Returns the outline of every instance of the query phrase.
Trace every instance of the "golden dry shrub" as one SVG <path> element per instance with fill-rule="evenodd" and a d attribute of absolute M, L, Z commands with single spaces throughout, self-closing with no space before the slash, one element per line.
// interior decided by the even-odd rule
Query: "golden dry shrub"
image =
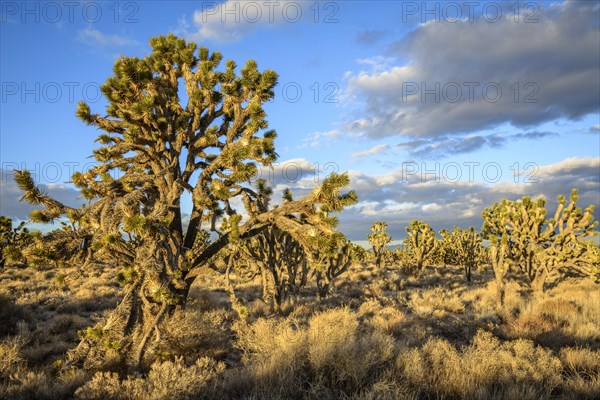
<path fill-rule="evenodd" d="M 225 356 L 230 346 L 230 334 L 228 330 L 227 311 L 223 309 L 208 310 L 200 312 L 192 309 L 177 311 L 161 325 L 161 344 L 157 352 L 160 357 L 169 358 L 183 356 L 188 361 L 192 362 L 200 356 L 208 356 L 219 359 Z"/>
<path fill-rule="evenodd" d="M 75 392 L 78 399 L 90 400 L 117 399 L 126 399 L 123 389 L 117 373 L 111 372 L 98 372 L 93 375 L 91 380 L 89 381 Z"/>
<path fill-rule="evenodd" d="M 401 311 L 394 307 L 386 306 L 371 318 L 369 322 L 372 327 L 376 330 L 393 335 L 397 335 L 401 334 L 404 329 L 402 323 L 405 319 L 406 315 Z"/>
<path fill-rule="evenodd" d="M 204 397 L 215 388 L 210 384 L 225 370 L 225 365 L 207 357 L 201 357 L 192 366 L 186 366 L 181 359 L 177 359 L 173 362 L 159 362 L 152 365 L 148 375 L 144 378 L 129 377 L 121 382 L 116 373 L 97 372 L 91 380 L 75 392 L 77 398 L 89 400 L 95 399 L 100 400 L 112 399 L 125 400 L 160 400 L 164 399 L 181 400 L 190 400 Z"/>
<path fill-rule="evenodd" d="M 507 324 L 506 331 L 508 337 L 515 339 L 520 338 L 525 339 L 536 340 L 541 335 L 546 334 L 559 328 L 550 318 L 540 315 L 522 314 L 512 320 Z"/>
<path fill-rule="evenodd" d="M 464 304 L 458 296 L 439 287 L 434 288 L 434 289 L 416 293 L 412 295 L 408 305 L 417 315 L 425 316 L 433 314 L 440 315 L 447 313 L 463 314 L 465 310 Z"/>
<path fill-rule="evenodd" d="M 538 343 L 556 350 L 566 346 L 579 346 L 600 341 L 600 292 L 578 290 L 573 292 L 563 292 L 554 290 L 553 296 L 538 297 L 522 304 L 519 309 L 518 315 L 508 317 L 504 329 L 506 335 L 510 338 L 524 338 L 534 340 Z"/>
<path fill-rule="evenodd" d="M 242 365 L 239 369 L 228 376 L 227 385 L 235 397 L 239 394 L 253 394 L 259 398 L 289 398 L 302 390 L 307 379 L 307 334 L 306 329 L 301 329 L 293 318 L 289 318 L 279 321 L 271 319 L 260 318 L 251 324 L 240 323 L 235 328 L 237 335 L 237 345 L 243 352 Z"/>
<path fill-rule="evenodd" d="M 359 323 L 354 313 L 348 307 L 325 311 L 314 316 L 309 320 L 308 351 L 310 366 L 331 386 L 337 387 L 349 393 L 373 381 L 376 375 L 394 355 L 394 340 L 388 335 L 380 331 L 365 332 L 359 330 Z"/>
<path fill-rule="evenodd" d="M 566 347 L 561 350 L 559 355 L 564 367 L 565 375 L 565 379 L 563 383 L 563 390 L 570 398 L 577 399 L 596 399 L 600 398 L 600 350 L 591 350 L 587 348 L 576 348 Z"/>
<path fill-rule="evenodd" d="M 593 350 L 586 348 L 575 348 L 567 347 L 560 350 L 560 358 L 567 372 L 574 373 L 585 376 L 591 379 L 600 379 L 600 350 Z"/>
<path fill-rule="evenodd" d="M 413 388 L 416 394 L 445 398 L 484 399 L 491 398 L 517 398 L 521 399 L 534 398 L 543 398 L 549 396 L 560 383 L 562 368 L 560 361 L 548 350 L 535 346 L 531 341 L 521 340 L 502 342 L 490 333 L 480 330 L 475 336 L 471 345 L 460 351 L 444 339 L 434 338 L 425 343 L 422 348 L 407 349 L 399 354 L 396 364 L 400 380 L 404 380 Z"/>
<path fill-rule="evenodd" d="M 23 400 L 59 400 L 72 398 L 75 391 L 85 383 L 88 377 L 82 370 L 70 370 L 59 373 L 56 377 L 42 371 L 34 371 L 23 369 L 17 373 L 13 374 L 10 381 L 7 385 L 0 384 L 0 399 Z"/>

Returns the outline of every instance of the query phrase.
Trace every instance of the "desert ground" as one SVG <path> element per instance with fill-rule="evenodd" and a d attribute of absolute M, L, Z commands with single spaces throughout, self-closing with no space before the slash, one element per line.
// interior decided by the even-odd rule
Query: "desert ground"
<path fill-rule="evenodd" d="M 474 271 L 471 283 L 466 281 L 461 268 L 450 266 L 429 266 L 417 277 L 390 262 L 378 268 L 372 262 L 353 265 L 336 283 L 327 299 L 319 299 L 311 283 L 283 304 L 279 312 L 274 312 L 261 300 L 259 279 L 244 280 L 232 274 L 239 303 L 244 305 L 244 313 L 233 312 L 223 275 L 215 271 L 199 277 L 192 288 L 186 309 L 175 312 L 164 324 L 160 344 L 152 348 L 153 361 L 147 373 L 135 375 L 122 371 L 109 357 L 89 361 L 90 368 L 61 368 L 66 352 L 77 345 L 80 334 L 119 302 L 120 285 L 114 268 L 102 268 L 91 271 L 50 267 L 5 267 L 0 273 L 0 397 L 8 399 L 333 399 L 592 399 L 600 397 L 600 285 L 582 277 L 550 283 L 543 295 L 534 295 L 517 273 L 509 277 L 503 307 L 496 307 L 493 271 L 485 265 Z"/>

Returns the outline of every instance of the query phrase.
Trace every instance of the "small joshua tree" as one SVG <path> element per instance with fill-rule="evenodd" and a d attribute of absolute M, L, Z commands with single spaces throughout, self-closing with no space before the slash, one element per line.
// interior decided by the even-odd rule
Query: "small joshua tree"
<path fill-rule="evenodd" d="M 335 284 L 335 280 L 360 258 L 362 253 L 360 249 L 349 241 L 341 234 L 330 237 L 327 243 L 321 245 L 321 249 L 315 269 L 316 283 L 319 296 L 322 299 L 326 297 L 330 290 Z"/>
<path fill-rule="evenodd" d="M 258 268 L 261 277 L 262 289 L 262 299 L 275 311 L 279 311 L 283 302 L 287 299 L 289 294 L 297 295 L 301 287 L 306 286 L 308 275 L 308 263 L 302 246 L 287 233 L 275 227 L 268 227 L 264 231 L 252 238 L 240 244 L 240 252 L 243 256 L 243 260 Z"/>
<path fill-rule="evenodd" d="M 507 248 L 507 258 L 526 275 L 534 292 L 543 292 L 545 282 L 551 275 L 568 271 L 580 271 L 593 265 L 595 257 L 592 245 L 585 239 L 596 234 L 593 230 L 597 225 L 593 217 L 594 205 L 590 206 L 584 210 L 576 206 L 578 191 L 573 189 L 568 203 L 564 196 L 559 196 L 557 209 L 552 218 L 546 219 L 545 201 L 541 199 L 534 201 L 527 196 L 517 201 L 503 200 L 484 210 L 482 215 L 484 219 L 483 231 L 491 241 L 494 236 L 505 241 Z"/>
<path fill-rule="evenodd" d="M 456 265 L 457 263 L 456 249 L 454 237 L 451 232 L 445 229 L 441 229 L 439 233 L 442 239 L 438 241 L 438 245 L 436 250 L 435 255 L 436 262 L 442 263 L 445 268 L 448 265 Z"/>
<path fill-rule="evenodd" d="M 467 281 L 471 283 L 471 275 L 472 269 L 477 268 L 483 253 L 483 246 L 482 239 L 479 233 L 472 227 L 467 230 L 454 227 L 452 234 L 454 238 L 456 259 L 459 265 L 463 267 Z"/>
<path fill-rule="evenodd" d="M 430 225 L 421 221 L 413 220 L 406 229 L 408 236 L 405 240 L 405 246 L 412 254 L 417 271 L 421 272 L 426 264 L 432 257 L 437 246 L 435 232 L 431 229 Z"/>
<path fill-rule="evenodd" d="M 23 253 L 24 248 L 30 244 L 32 240 L 31 234 L 25 226 L 25 222 L 21 222 L 17 227 L 13 228 L 11 219 L 0 215 L 0 270 L 8 263 L 25 263 L 26 259 Z"/>
<path fill-rule="evenodd" d="M 384 251 L 386 247 L 392 240 L 391 236 L 386 231 L 388 225 L 384 222 L 375 222 L 371 227 L 372 233 L 367 235 L 368 240 L 372 247 L 375 257 L 375 263 L 378 268 L 380 267 Z"/>
<path fill-rule="evenodd" d="M 441 240 L 439 240 L 436 250 L 436 260 L 443 262 L 444 266 L 449 265 L 461 266 L 464 270 L 467 281 L 471 282 L 471 271 L 479 265 L 484 253 L 481 235 L 472 227 L 467 230 L 455 226 L 451 231 L 443 229 L 440 232 Z"/>
<path fill-rule="evenodd" d="M 321 297 L 325 297 L 337 277 L 346 271 L 351 261 L 351 255 L 349 251 L 352 247 L 340 233 L 336 232 L 328 236 L 315 235 L 314 231 L 308 232 L 308 236 L 312 236 L 312 247 L 303 246 L 291 235 L 280 228 L 270 226 L 263 229 L 261 233 L 247 240 L 240 242 L 239 250 L 242 257 L 241 261 L 257 267 L 262 278 L 263 300 L 270 305 L 272 310 L 279 311 L 283 302 L 291 295 L 298 296 L 301 288 L 307 284 L 309 276 L 316 276 L 318 290 Z M 267 209 L 272 191 L 262 180 L 258 184 L 262 199 L 261 204 Z M 337 225 L 337 220 L 328 216 L 327 208 L 322 207 L 318 214 L 324 219 L 330 219 L 332 225 Z M 285 189 L 283 196 L 284 204 L 293 202 L 291 191 Z M 353 195 L 341 200 L 339 206 L 355 202 Z M 300 219 L 307 218 L 307 214 L 299 214 Z"/>

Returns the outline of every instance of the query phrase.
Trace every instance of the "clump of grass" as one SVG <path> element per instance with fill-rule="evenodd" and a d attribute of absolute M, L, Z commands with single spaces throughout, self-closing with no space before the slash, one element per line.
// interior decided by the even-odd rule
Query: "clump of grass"
<path fill-rule="evenodd" d="M 217 359 L 224 358 L 232 346 L 231 333 L 228 329 L 230 322 L 231 316 L 225 309 L 218 309 L 201 312 L 192 309 L 174 312 L 176 313 L 161 325 L 161 344 L 158 350 L 163 356 L 167 355 L 171 358 L 180 356 L 185 358 L 187 362 L 194 362 L 198 357 L 209 356 Z"/>
<path fill-rule="evenodd" d="M 0 342 L 0 380 L 8 380 L 12 374 L 19 372 L 25 365 L 25 361 L 22 357 L 21 352 L 25 342 L 20 336 L 6 339 Z"/>
<path fill-rule="evenodd" d="M 347 308 L 341 308 L 328 311 L 315 315 L 309 322 L 309 335 L 308 342 L 310 366 L 325 379 L 350 393 L 363 386 L 372 380 L 378 369 L 384 367 L 394 354 L 394 341 L 390 336 L 378 331 L 370 332 L 359 332 L 359 324 L 356 315 Z"/>
<path fill-rule="evenodd" d="M 307 331 L 299 327 L 294 319 L 290 318 L 279 321 L 272 319 L 261 318 L 249 325 L 241 322 L 235 327 L 238 339 L 238 345 L 243 353 L 243 367 L 228 375 L 227 384 L 234 398 L 243 393 L 251 393 L 259 398 L 263 397 L 274 398 L 293 398 L 305 387 L 307 379 Z"/>
<path fill-rule="evenodd" d="M 521 340 L 502 342 L 490 333 L 480 330 L 475 336 L 471 345 L 461 350 L 456 348 L 444 339 L 434 338 L 430 340 L 421 348 L 408 349 L 401 352 L 397 360 L 397 369 L 401 380 L 407 381 L 414 390 L 414 395 L 429 396 L 439 398 L 468 398 L 472 399 L 499 398 L 541 398 L 548 397 L 560 383 L 562 367 L 561 362 L 550 351 L 534 345 L 531 341 Z"/>
<path fill-rule="evenodd" d="M 198 359 L 192 366 L 186 366 L 180 358 L 174 361 L 158 362 L 153 364 L 149 373 L 145 378 L 130 377 L 121 381 L 116 373 L 100 372 L 95 374 L 90 381 L 76 391 L 76 396 L 81 399 L 92 400 L 116 399 L 139 400 L 181 399 L 193 399 L 203 397 L 214 391 L 214 383 L 216 379 L 223 371 L 225 367 L 223 363 L 213 360 L 207 357 Z"/>
<path fill-rule="evenodd" d="M 465 307 L 461 300 L 450 292 L 438 287 L 431 290 L 415 293 L 411 298 L 408 305 L 416 314 L 425 316 L 433 314 L 442 315 L 446 312 L 460 314 L 464 312 Z"/>

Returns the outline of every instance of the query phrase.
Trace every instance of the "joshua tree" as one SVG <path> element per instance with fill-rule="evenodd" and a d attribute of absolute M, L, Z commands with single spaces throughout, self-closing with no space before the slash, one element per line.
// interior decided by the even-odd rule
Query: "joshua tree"
<path fill-rule="evenodd" d="M 435 232 L 431 229 L 430 225 L 420 221 L 413 220 L 406 229 L 408 236 L 405 240 L 405 246 L 411 253 L 414 258 L 414 262 L 419 273 L 424 268 L 425 264 L 433 255 L 436 248 L 436 241 Z"/>
<path fill-rule="evenodd" d="M 355 193 L 339 193 L 350 182 L 347 174 L 332 174 L 315 190 L 300 200 L 288 202 L 267 211 L 258 192 L 244 184 L 256 174 L 258 165 L 269 165 L 277 158 L 274 147 L 275 131 L 269 130 L 262 104 L 273 98 L 278 75 L 272 70 L 259 71 L 254 61 L 248 61 L 238 77 L 235 62 L 227 60 L 224 70 L 218 70 L 222 55 L 169 34 L 150 39 L 151 53 L 143 58 L 122 57 L 114 63 L 114 73 L 101 88 L 108 101 L 105 115 L 93 114 L 85 102 L 78 104 L 77 116 L 86 123 L 102 131 L 96 140 L 102 145 L 92 152 L 99 164 L 85 173 L 74 173 L 72 181 L 90 203 L 79 208 L 70 208 L 40 192 L 27 171 L 16 173 L 16 179 L 28 202 L 44 207 L 36 215 L 37 220 L 50 221 L 65 216 L 79 228 L 66 233 L 86 239 L 91 254 L 86 263 L 111 262 L 122 267 L 122 282 L 126 285 L 121 303 L 93 328 L 84 332 L 79 346 L 70 353 L 67 365 L 84 360 L 91 364 L 104 353 L 103 344 L 118 351 L 124 362 L 137 369 L 142 365 L 149 340 L 154 334 L 158 339 L 162 318 L 186 304 L 189 288 L 200 273 L 211 266 L 221 251 L 262 232 L 268 227 L 275 227 L 287 233 L 304 248 L 311 248 L 318 237 L 326 237 L 334 233 L 335 218 L 327 217 L 327 212 L 339 212 L 343 207 L 356 201 Z M 240 210 L 234 207 L 233 199 L 240 199 L 244 209 L 244 220 Z M 189 219 L 185 218 L 186 212 L 184 194 L 190 198 Z M 207 231 L 217 232 L 211 240 Z"/>
<path fill-rule="evenodd" d="M 454 238 L 456 259 L 463 268 L 465 272 L 465 277 L 469 283 L 471 280 L 471 273 L 472 269 L 477 267 L 482 257 L 483 249 L 482 239 L 479 233 L 472 227 L 467 230 L 454 227 L 452 234 Z"/>
<path fill-rule="evenodd" d="M 307 284 L 309 277 L 316 276 L 317 286 L 320 297 L 325 297 L 337 277 L 346 271 L 352 260 L 351 251 L 353 247 L 340 232 L 327 236 L 315 237 L 312 248 L 304 247 L 288 233 L 277 227 L 267 227 L 259 234 L 247 240 L 240 242 L 239 253 L 243 256 L 239 262 L 243 264 L 249 264 L 257 268 L 262 278 L 263 300 L 270 305 L 273 310 L 279 311 L 282 304 L 290 294 L 298 296 L 301 288 Z M 262 200 L 260 203 L 267 209 L 272 191 L 263 181 L 259 181 L 258 191 Z M 283 196 L 284 204 L 294 201 L 290 191 L 286 189 Z M 320 211 L 322 218 L 327 218 L 327 213 L 323 207 Z M 308 218 L 303 213 L 300 218 Z M 333 225 L 338 221 L 331 219 Z"/>
<path fill-rule="evenodd" d="M 463 267 L 467 281 L 471 282 L 471 273 L 472 269 L 477 267 L 483 255 L 483 247 L 481 235 L 472 227 L 467 230 L 455 226 L 451 232 L 444 229 L 440 230 L 440 234 L 442 238 L 438 243 L 436 251 L 437 259 L 443 262 L 445 266 L 449 264 Z"/>
<path fill-rule="evenodd" d="M 445 267 L 448 265 L 457 265 L 456 249 L 454 237 L 451 232 L 445 229 L 441 229 L 439 233 L 441 237 L 441 240 L 439 240 L 435 255 L 436 261 L 442 263 Z"/>
<path fill-rule="evenodd" d="M 575 189 L 571 193 L 569 204 L 564 196 L 559 196 L 557 209 L 552 219 L 546 219 L 545 201 L 541 198 L 534 202 L 527 196 L 518 201 L 504 200 L 485 210 L 482 215 L 484 219 L 483 231 L 490 239 L 494 236 L 499 239 L 505 238 L 507 249 L 507 258 L 527 276 L 534 292 L 543 292 L 545 282 L 550 275 L 569 269 L 578 270 L 593 265 L 595 257 L 593 247 L 585 238 L 595 235 L 594 229 L 597 225 L 593 217 L 593 204 L 584 210 L 575 206 L 579 195 Z"/>
<path fill-rule="evenodd" d="M 375 222 L 371 227 L 372 233 L 367 235 L 369 242 L 373 248 L 373 251 L 375 255 L 375 262 L 378 269 L 381 265 L 381 262 L 384 251 L 386 247 L 392 240 L 391 236 L 386 231 L 388 225 L 384 222 Z"/>
<path fill-rule="evenodd" d="M 262 280 L 262 298 L 270 306 L 272 310 L 279 311 L 282 304 L 287 298 L 289 294 L 297 295 L 301 287 L 306 285 L 309 272 L 307 258 L 303 248 L 291 235 L 276 227 L 269 227 L 259 234 L 240 245 L 240 253 L 244 255 L 244 261 L 249 262 L 258 267 Z"/>
<path fill-rule="evenodd" d="M 26 222 L 21 222 L 17 227 L 13 228 L 11 219 L 0 215 L 0 269 L 4 267 L 7 262 L 12 263 L 25 262 L 25 258 L 23 254 L 23 250 L 32 240 L 29 230 L 24 226 Z"/>
<path fill-rule="evenodd" d="M 327 243 L 321 245 L 321 249 L 316 267 L 314 272 L 316 277 L 316 281 L 319 297 L 322 299 L 327 297 L 330 289 L 334 287 L 336 278 L 342 274 L 361 257 L 361 250 L 345 238 L 342 234 L 331 236 Z"/>

